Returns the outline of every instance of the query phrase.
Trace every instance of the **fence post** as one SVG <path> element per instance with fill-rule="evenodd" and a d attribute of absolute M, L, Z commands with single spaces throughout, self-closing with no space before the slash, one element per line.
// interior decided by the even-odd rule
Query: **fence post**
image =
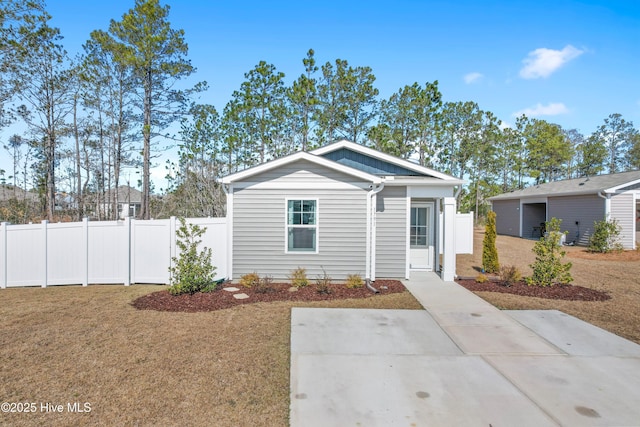
<path fill-rule="evenodd" d="M 0 263 L 1 261 L 0 270 L 2 274 L 0 278 L 0 288 L 4 290 L 7 286 L 8 282 L 7 253 L 8 255 L 7 246 L 7 233 L 8 223 L 3 221 L 0 225 L 0 246 L 1 256 Z"/>
<path fill-rule="evenodd" d="M 170 254 L 169 265 L 171 269 L 173 266 L 173 259 L 177 256 L 176 251 L 176 238 L 177 240 L 176 229 L 177 231 L 176 217 L 171 215 L 170 220 Z M 169 283 L 171 283 L 171 272 L 169 278 Z"/>
<path fill-rule="evenodd" d="M 128 287 L 131 283 L 132 271 L 132 261 L 133 256 L 132 251 L 132 241 L 134 237 L 132 234 L 132 222 L 131 218 L 127 216 L 124 221 L 125 221 L 126 245 L 126 250 L 124 251 L 126 256 L 126 261 L 125 265 L 126 267 L 125 272 L 125 276 L 124 285 Z"/>
<path fill-rule="evenodd" d="M 84 256 L 83 263 L 83 279 L 82 286 L 87 286 L 88 284 L 89 268 L 88 263 L 89 265 L 89 230 L 88 217 L 84 217 L 82 220 L 83 234 L 84 251 L 83 252 Z"/>
<path fill-rule="evenodd" d="M 44 272 L 43 281 L 41 285 L 42 288 L 46 288 L 48 281 L 48 221 L 43 219 L 41 223 L 42 227 L 43 244 L 44 268 Z"/>

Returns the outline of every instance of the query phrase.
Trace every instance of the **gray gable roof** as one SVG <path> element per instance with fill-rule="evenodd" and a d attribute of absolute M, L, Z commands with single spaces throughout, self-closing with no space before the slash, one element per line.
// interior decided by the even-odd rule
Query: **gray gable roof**
<path fill-rule="evenodd" d="M 568 195 L 593 194 L 600 192 L 612 192 L 619 190 L 631 189 L 640 182 L 640 171 L 629 171 L 620 173 L 579 178 L 552 182 L 544 184 L 536 185 L 520 190 L 505 193 L 489 198 L 490 201 L 537 197 Z"/>
<path fill-rule="evenodd" d="M 390 163 L 380 159 L 376 158 L 344 148 L 343 148 L 323 154 L 322 156 L 328 159 L 353 168 L 358 169 L 371 174 L 381 176 L 424 176 L 424 175 L 401 166 Z"/>

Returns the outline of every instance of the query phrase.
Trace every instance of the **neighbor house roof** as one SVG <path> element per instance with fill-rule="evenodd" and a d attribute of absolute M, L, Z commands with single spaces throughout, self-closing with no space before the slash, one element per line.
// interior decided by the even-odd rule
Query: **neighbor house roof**
<path fill-rule="evenodd" d="M 126 185 L 121 185 L 116 190 L 112 189 L 107 190 L 105 196 L 107 201 L 111 199 L 113 191 L 117 191 L 117 198 L 118 202 L 125 203 L 141 203 L 142 197 L 141 191 Z"/>
<path fill-rule="evenodd" d="M 640 183 L 640 171 L 629 171 L 620 173 L 587 177 L 558 181 L 536 185 L 522 189 L 502 194 L 488 198 L 491 201 L 526 198 L 552 196 L 572 195 L 606 193 L 613 193 L 618 190 L 633 186 Z"/>
<path fill-rule="evenodd" d="M 0 185 L 0 201 L 6 201 L 12 199 L 32 201 L 37 201 L 38 199 L 37 194 L 32 193 L 21 188 L 16 186 L 10 185 Z"/>

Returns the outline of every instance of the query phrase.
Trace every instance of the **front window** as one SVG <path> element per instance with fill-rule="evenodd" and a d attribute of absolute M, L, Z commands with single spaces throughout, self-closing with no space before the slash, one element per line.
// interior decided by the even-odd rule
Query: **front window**
<path fill-rule="evenodd" d="M 287 250 L 291 252 L 317 252 L 317 200 L 287 200 Z"/>

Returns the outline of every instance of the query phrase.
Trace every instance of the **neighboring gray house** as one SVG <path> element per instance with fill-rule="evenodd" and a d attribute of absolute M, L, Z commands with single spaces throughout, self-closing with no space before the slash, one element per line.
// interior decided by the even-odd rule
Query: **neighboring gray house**
<path fill-rule="evenodd" d="M 634 249 L 640 236 L 638 219 L 640 215 L 640 170 L 621 173 L 588 177 L 554 182 L 534 186 L 489 198 L 496 216 L 497 234 L 525 237 L 540 237 L 542 223 L 554 217 L 562 220 L 562 231 L 568 231 L 566 241 L 586 245 L 594 227 L 594 222 L 606 219 L 616 219 L 621 227 L 621 242 L 625 249 Z"/>
<path fill-rule="evenodd" d="M 325 272 L 334 279 L 343 279 L 349 274 L 358 274 L 373 281 L 377 277 L 408 278 L 412 270 L 441 271 L 444 280 L 453 280 L 455 276 L 455 259 L 454 234 L 456 208 L 454 193 L 463 184 L 461 180 L 348 141 L 341 141 L 310 152 L 300 152 L 224 177 L 222 181 L 227 197 L 228 240 L 228 275 L 234 279 L 253 271 L 280 279 L 285 278 L 296 267 L 306 268 L 310 279 Z M 440 263 L 438 230 L 443 227 L 443 251 Z M 443 220 L 438 219 L 442 210 Z"/>
<path fill-rule="evenodd" d="M 104 214 L 110 214 L 112 210 L 112 204 L 115 196 L 117 204 L 117 209 L 119 218 L 131 217 L 135 218 L 141 209 L 142 193 L 136 189 L 126 185 L 122 185 L 114 189 L 110 189 L 105 192 L 102 204 L 101 209 Z"/>

